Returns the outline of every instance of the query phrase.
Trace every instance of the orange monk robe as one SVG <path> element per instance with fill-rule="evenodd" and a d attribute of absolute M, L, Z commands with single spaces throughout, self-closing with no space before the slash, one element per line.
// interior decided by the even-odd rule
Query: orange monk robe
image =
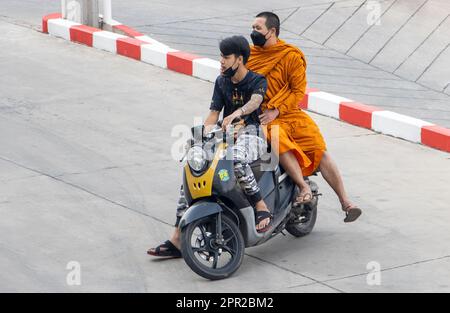
<path fill-rule="evenodd" d="M 300 165 L 304 176 L 309 176 L 317 170 L 326 147 L 324 140 L 316 123 L 304 111 L 299 108 L 299 103 L 304 97 L 306 86 L 306 62 L 303 53 L 296 47 L 279 40 L 276 45 L 266 48 L 252 46 L 249 60 L 246 66 L 251 70 L 266 77 L 268 86 L 267 92 L 261 110 L 272 109 L 278 109 L 280 113 L 278 117 L 267 126 L 267 138 L 276 144 L 276 138 L 270 134 L 279 126 L 279 155 L 292 150 Z"/>

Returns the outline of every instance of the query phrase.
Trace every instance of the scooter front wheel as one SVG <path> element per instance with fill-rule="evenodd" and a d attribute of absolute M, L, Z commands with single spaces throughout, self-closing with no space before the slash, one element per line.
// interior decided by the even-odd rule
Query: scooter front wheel
<path fill-rule="evenodd" d="M 243 261 L 245 246 L 243 237 L 239 229 L 233 220 L 222 214 L 221 215 L 221 236 L 218 236 L 217 227 L 218 215 L 214 215 L 203 218 L 193 222 L 185 227 L 182 231 L 181 236 L 181 249 L 183 257 L 188 266 L 197 274 L 207 279 L 216 280 L 227 278 L 237 271 Z"/>

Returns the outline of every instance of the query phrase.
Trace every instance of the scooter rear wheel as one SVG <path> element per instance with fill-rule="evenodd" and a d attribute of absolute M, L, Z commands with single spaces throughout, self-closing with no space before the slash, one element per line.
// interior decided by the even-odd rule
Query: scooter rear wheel
<path fill-rule="evenodd" d="M 292 235 L 296 237 L 302 237 L 308 235 L 313 229 L 315 225 L 317 217 L 317 212 L 318 198 L 316 195 L 311 202 L 304 205 L 303 211 L 300 215 L 295 217 L 295 220 L 289 222 L 286 226 L 286 230 Z"/>
<path fill-rule="evenodd" d="M 243 261 L 245 246 L 243 237 L 239 229 L 233 220 L 222 214 L 221 218 L 222 222 L 222 235 L 225 242 L 222 244 L 217 244 L 216 239 L 216 231 L 217 215 L 209 216 L 196 221 L 188 225 L 182 230 L 181 237 L 181 249 L 183 257 L 186 263 L 194 272 L 203 277 L 210 280 L 217 280 L 227 278 L 237 271 Z"/>

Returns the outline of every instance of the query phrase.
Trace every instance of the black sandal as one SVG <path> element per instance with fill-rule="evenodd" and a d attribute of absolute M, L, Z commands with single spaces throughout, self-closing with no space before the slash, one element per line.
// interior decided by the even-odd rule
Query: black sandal
<path fill-rule="evenodd" d="M 169 239 L 162 244 L 155 248 L 149 249 L 147 252 L 147 254 L 158 257 L 162 257 L 181 258 L 182 256 L 181 252 Z M 161 248 L 165 248 L 162 251 Z"/>
<path fill-rule="evenodd" d="M 272 225 L 272 222 L 273 216 L 270 212 L 266 211 L 256 211 L 256 226 L 260 224 L 260 222 L 264 220 L 265 219 L 270 218 L 270 222 L 267 225 L 267 226 L 261 229 L 257 229 L 258 234 L 259 233 L 263 233 L 269 230 Z"/>

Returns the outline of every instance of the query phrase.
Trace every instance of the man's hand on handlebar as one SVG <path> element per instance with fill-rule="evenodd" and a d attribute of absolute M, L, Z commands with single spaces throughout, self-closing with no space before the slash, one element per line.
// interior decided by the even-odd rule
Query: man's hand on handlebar
<path fill-rule="evenodd" d="M 239 121 L 242 115 L 242 110 L 240 109 L 238 109 L 224 119 L 222 123 L 222 127 L 223 131 L 226 131 L 227 127 L 233 123 L 235 119 Z"/>
<path fill-rule="evenodd" d="M 204 136 L 205 136 L 210 132 L 216 127 L 216 124 L 208 124 L 210 125 L 205 125 L 204 130 Z"/>

